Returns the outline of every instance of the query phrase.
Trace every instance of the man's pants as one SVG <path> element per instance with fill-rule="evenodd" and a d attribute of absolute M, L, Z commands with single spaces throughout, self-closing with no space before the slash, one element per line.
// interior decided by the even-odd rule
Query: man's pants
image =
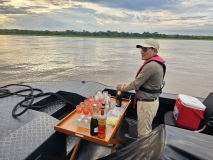
<path fill-rule="evenodd" d="M 158 109 L 159 103 L 158 97 L 155 101 L 148 102 L 144 101 L 138 101 L 137 103 L 137 107 L 138 123 L 138 137 L 139 139 L 145 136 L 151 132 L 152 130 L 152 122 L 154 118 L 156 115 Z"/>

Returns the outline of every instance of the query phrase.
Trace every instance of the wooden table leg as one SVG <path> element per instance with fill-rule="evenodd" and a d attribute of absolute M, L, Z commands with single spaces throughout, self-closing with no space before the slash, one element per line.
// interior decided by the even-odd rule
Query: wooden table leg
<path fill-rule="evenodd" d="M 121 123 L 117 130 L 115 134 L 115 137 L 111 139 L 111 143 L 113 144 L 111 151 L 111 153 L 113 153 L 115 149 L 116 145 L 116 144 L 120 144 L 125 142 L 125 141 L 119 138 L 120 128 L 121 130 Z"/>
<path fill-rule="evenodd" d="M 83 139 L 79 138 L 76 144 L 74 149 L 70 158 L 70 160 L 74 160 L 74 159 L 79 147 L 82 140 Z"/>

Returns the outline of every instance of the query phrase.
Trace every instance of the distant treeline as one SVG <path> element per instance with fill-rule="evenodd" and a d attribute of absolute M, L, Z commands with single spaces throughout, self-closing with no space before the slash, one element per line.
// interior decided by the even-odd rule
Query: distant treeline
<path fill-rule="evenodd" d="M 125 32 L 109 31 L 109 30 L 105 32 L 101 31 L 95 32 L 84 31 L 86 30 L 80 31 L 69 30 L 63 31 L 58 31 L 40 30 L 28 30 L 10 29 L 0 29 L 0 34 L 3 35 L 41 35 L 46 36 L 44 35 L 55 36 L 79 36 L 98 37 L 117 37 L 136 38 L 150 38 L 148 37 L 157 38 L 161 38 L 188 39 L 202 39 L 213 40 L 213 36 L 199 36 L 185 35 L 181 35 L 177 34 L 171 35 L 161 34 L 157 32 L 152 33 L 148 32 L 139 33 Z"/>

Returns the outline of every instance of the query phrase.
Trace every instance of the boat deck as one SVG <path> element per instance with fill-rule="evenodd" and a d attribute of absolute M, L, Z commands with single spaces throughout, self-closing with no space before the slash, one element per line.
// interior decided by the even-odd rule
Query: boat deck
<path fill-rule="evenodd" d="M 54 125 L 63 117 L 55 118 L 51 115 L 65 106 L 64 102 L 57 103 L 47 108 L 38 111 L 30 109 L 20 116 L 15 119 L 12 115 L 12 110 L 15 105 L 23 99 L 23 97 L 14 95 L 0 99 L 0 108 L 1 110 L 0 115 L 1 119 L 0 124 L 0 159 L 8 159 L 13 160 L 24 159 L 31 155 L 33 151 L 39 147 L 50 137 L 54 134 Z M 44 93 L 47 92 L 55 92 L 62 91 L 76 93 L 84 97 L 88 97 L 95 93 L 95 92 L 99 90 L 103 90 L 106 88 L 111 89 L 115 89 L 114 87 L 110 87 L 99 83 L 94 82 L 74 81 L 69 81 L 65 82 L 45 82 L 23 83 L 32 87 L 42 89 Z M 102 146 L 89 142 L 83 141 L 79 149 L 79 153 L 83 153 L 87 152 L 90 154 L 77 154 L 75 159 L 95 159 L 104 156 L 108 155 L 110 152 L 110 147 L 106 147 Z M 117 149 L 118 149 L 134 141 L 134 139 L 128 138 L 124 136 L 128 131 L 128 126 L 127 121 L 123 120 L 120 137 L 126 139 L 126 144 L 119 146 L 118 144 Z M 67 136 L 67 156 L 76 144 L 77 137 Z M 23 87 L 16 86 L 12 87 L 7 87 L 12 92 L 23 89 Z M 45 98 L 45 97 L 35 99 L 34 104 Z"/>

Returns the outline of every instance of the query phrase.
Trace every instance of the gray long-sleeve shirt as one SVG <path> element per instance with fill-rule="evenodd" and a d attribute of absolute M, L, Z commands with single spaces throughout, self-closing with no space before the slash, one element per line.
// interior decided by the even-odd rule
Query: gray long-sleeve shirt
<path fill-rule="evenodd" d="M 160 89 L 160 88 L 162 84 L 163 78 L 164 73 L 163 68 L 160 64 L 154 61 L 151 61 L 144 66 L 136 78 L 131 82 L 123 87 L 122 90 L 123 92 L 127 92 L 132 90 L 136 90 L 136 92 L 137 98 L 150 99 L 158 97 L 159 93 L 153 94 L 147 93 L 137 89 L 141 88 L 139 87 L 142 86 L 148 89 Z"/>

